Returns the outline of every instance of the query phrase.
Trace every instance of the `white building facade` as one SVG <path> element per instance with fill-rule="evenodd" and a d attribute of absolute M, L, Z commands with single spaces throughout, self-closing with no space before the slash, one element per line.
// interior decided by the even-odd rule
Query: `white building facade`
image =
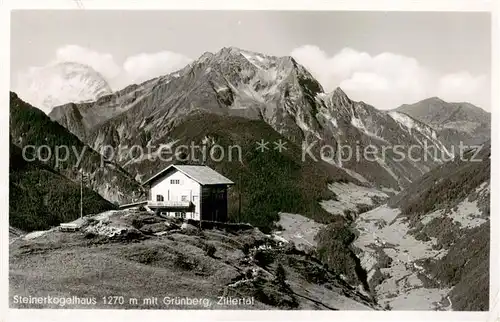
<path fill-rule="evenodd" d="M 200 220 L 223 221 L 227 221 L 227 188 L 234 183 L 214 170 L 206 166 L 182 165 L 171 165 L 149 179 L 144 183 L 149 189 L 148 200 L 147 205 L 160 215 L 185 219 Z"/>

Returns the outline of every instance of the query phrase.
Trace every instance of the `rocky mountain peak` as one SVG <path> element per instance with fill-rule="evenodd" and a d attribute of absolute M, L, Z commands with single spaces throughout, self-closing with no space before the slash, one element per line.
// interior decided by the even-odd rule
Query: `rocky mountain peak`
<path fill-rule="evenodd" d="M 485 141 L 490 137 L 491 125 L 491 114 L 480 108 L 470 103 L 456 102 L 447 102 L 437 97 L 431 97 L 415 103 L 402 105 L 396 111 L 404 113 L 438 130 L 438 136 L 449 146 L 455 146 L 461 143 L 468 145 L 480 144 Z"/>
<path fill-rule="evenodd" d="M 328 106 L 332 108 L 344 107 L 344 108 L 353 104 L 353 102 L 347 95 L 340 87 L 337 87 L 336 89 L 330 92 L 323 95 L 324 99 Z"/>
<path fill-rule="evenodd" d="M 436 105 L 448 104 L 447 102 L 440 98 L 436 96 L 422 100 L 421 102 L 424 103 Z"/>
<path fill-rule="evenodd" d="M 336 87 L 336 89 L 332 92 L 332 96 L 343 102 L 347 103 L 351 102 L 350 98 L 347 95 L 340 87 Z"/>
<path fill-rule="evenodd" d="M 234 46 L 227 46 L 229 47 L 224 47 L 221 49 L 220 49 L 218 53 L 224 53 L 237 54 L 243 51 L 243 50 Z"/>
<path fill-rule="evenodd" d="M 214 57 L 214 54 L 210 52 L 206 51 L 208 52 L 204 52 L 198 59 L 198 61 L 205 61 L 210 59 Z"/>

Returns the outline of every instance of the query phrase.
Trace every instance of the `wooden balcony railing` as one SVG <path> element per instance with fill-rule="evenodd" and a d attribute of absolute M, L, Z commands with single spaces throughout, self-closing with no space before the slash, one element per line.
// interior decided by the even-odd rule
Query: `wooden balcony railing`
<path fill-rule="evenodd" d="M 147 206 L 152 207 L 156 207 L 175 208 L 190 208 L 193 204 L 189 201 L 148 201 Z"/>

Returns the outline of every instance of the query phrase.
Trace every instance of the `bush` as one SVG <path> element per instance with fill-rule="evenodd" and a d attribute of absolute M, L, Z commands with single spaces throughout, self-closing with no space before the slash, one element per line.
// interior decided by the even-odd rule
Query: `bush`
<path fill-rule="evenodd" d="M 92 239 L 96 237 L 97 235 L 95 233 L 91 232 L 86 232 L 84 236 L 87 239 Z"/>
<path fill-rule="evenodd" d="M 340 217 L 339 221 L 332 223 L 321 230 L 316 237 L 318 243 L 317 250 L 317 255 L 320 260 L 327 265 L 329 269 L 339 274 L 342 273 L 353 283 L 362 283 L 367 289 L 366 273 L 362 267 L 359 258 L 355 255 L 353 251 L 349 246 L 351 242 L 355 239 L 355 234 L 348 228 L 346 223 Z"/>
<path fill-rule="evenodd" d="M 265 268 L 274 262 L 274 258 L 271 253 L 268 252 L 263 250 L 257 250 L 254 255 L 254 259 L 258 266 Z"/>
<path fill-rule="evenodd" d="M 190 260 L 187 256 L 182 253 L 177 253 L 174 262 L 175 266 L 185 270 L 193 270 L 196 265 L 196 263 L 192 260 Z"/>
<path fill-rule="evenodd" d="M 289 287 L 285 287 L 277 290 L 275 284 L 262 278 L 258 278 L 253 282 L 254 290 L 254 295 L 257 300 L 261 302 L 269 305 L 286 309 L 293 309 L 298 308 L 299 304 L 294 294 Z"/>
<path fill-rule="evenodd" d="M 281 263 L 279 263 L 276 270 L 276 275 L 275 280 L 278 285 L 286 285 L 286 272 L 284 268 Z"/>
<path fill-rule="evenodd" d="M 216 251 L 216 247 L 214 245 L 210 244 L 205 244 L 204 249 L 206 255 L 210 257 L 214 257 Z"/>
<path fill-rule="evenodd" d="M 242 251 L 245 256 L 248 256 L 250 254 L 250 250 L 251 246 L 247 243 L 245 243 L 242 248 Z"/>

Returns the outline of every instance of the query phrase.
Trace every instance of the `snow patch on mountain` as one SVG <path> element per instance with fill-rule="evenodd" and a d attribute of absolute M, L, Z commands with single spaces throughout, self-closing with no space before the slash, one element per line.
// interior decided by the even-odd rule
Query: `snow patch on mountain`
<path fill-rule="evenodd" d="M 240 72 L 247 78 L 245 82 L 231 83 L 226 78 L 227 85 L 219 85 L 217 91 L 221 90 L 226 87 L 234 92 L 234 102 L 230 108 L 245 108 L 249 105 L 255 105 L 255 103 L 261 106 L 266 106 L 268 102 L 279 96 L 280 92 L 279 84 L 286 76 L 286 72 L 278 69 L 274 67 L 270 67 L 266 69 L 258 68 L 260 69 L 254 70 L 245 69 Z"/>
<path fill-rule="evenodd" d="M 452 122 L 449 122 L 440 127 L 447 129 L 454 129 L 466 132 L 472 135 L 474 134 L 474 131 L 476 131 L 478 127 L 482 126 L 482 124 L 478 122 L 466 121 L 456 121 Z"/>
<path fill-rule="evenodd" d="M 400 192 L 401 191 L 390 188 L 384 187 L 382 187 L 379 189 L 389 195 L 394 195 Z"/>
<path fill-rule="evenodd" d="M 380 166 L 398 182 L 400 183 L 400 179 L 402 179 L 396 175 L 392 170 L 386 163 L 384 159 L 376 157 L 376 161 Z"/>
<path fill-rule="evenodd" d="M 367 132 L 366 128 L 362 121 L 353 114 L 351 117 L 351 125 L 352 125 L 364 132 Z"/>
<path fill-rule="evenodd" d="M 385 143 L 390 143 L 385 139 L 378 134 L 383 130 L 383 126 L 379 124 L 370 124 L 368 118 L 361 117 L 357 115 L 358 111 L 364 114 L 368 112 L 359 106 L 355 106 L 348 109 L 350 111 L 347 113 L 350 120 L 350 124 L 355 127 L 363 133 L 368 136 L 381 141 Z M 327 114 L 330 114 L 328 118 L 334 118 L 329 111 Z M 337 124 L 335 120 L 335 127 L 337 127 Z"/>
<path fill-rule="evenodd" d="M 449 217 L 463 229 L 472 229 L 488 222 L 488 218 L 484 216 L 479 207 L 479 200 L 477 199 L 470 201 L 470 197 L 461 201 L 457 206 L 450 210 L 445 209 L 441 209 L 425 215 L 421 220 L 422 224 L 427 225 L 431 223 L 433 219 L 438 218 Z M 478 187 L 473 194 L 489 194 L 489 183 L 485 182 Z"/>
<path fill-rule="evenodd" d="M 229 90 L 230 89 L 226 86 L 220 86 L 216 88 L 215 89 L 215 90 L 217 93 Z"/>
<path fill-rule="evenodd" d="M 437 139 L 437 135 L 436 131 L 429 126 L 426 125 L 417 121 L 406 114 L 394 111 L 388 113 L 402 128 L 406 128 L 411 136 L 412 134 L 422 145 L 422 143 L 415 134 L 414 132 L 417 132 L 424 136 L 430 143 L 434 144 L 444 153 L 448 156 L 452 155 L 447 149 L 442 142 Z"/>
<path fill-rule="evenodd" d="M 315 131 L 304 121 L 303 116 L 302 114 L 297 114 L 295 121 L 298 127 L 305 133 L 306 133 L 306 138 L 308 133 L 312 134 L 317 138 L 321 140 L 322 137 L 321 136 L 319 133 Z"/>
<path fill-rule="evenodd" d="M 241 50 L 240 52 L 243 57 L 244 57 L 251 63 L 255 66 L 260 69 L 266 67 L 262 65 L 269 61 L 268 60 L 260 54 Z"/>
<path fill-rule="evenodd" d="M 359 181 L 363 183 L 369 183 L 369 181 L 364 177 L 360 174 L 352 170 L 345 168 L 342 167 L 341 169 L 346 172 L 346 173 Z"/>

